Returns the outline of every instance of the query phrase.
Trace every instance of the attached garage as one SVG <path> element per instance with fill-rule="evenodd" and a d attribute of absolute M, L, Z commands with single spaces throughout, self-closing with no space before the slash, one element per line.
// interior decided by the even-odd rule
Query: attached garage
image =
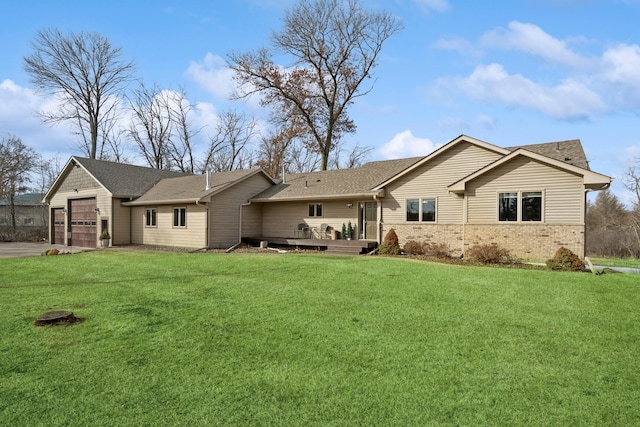
<path fill-rule="evenodd" d="M 97 245 L 97 215 L 96 206 L 97 208 L 96 198 L 88 198 L 84 199 L 69 200 L 69 207 L 70 229 L 71 233 L 70 238 L 69 245 L 74 246 L 95 248 Z"/>

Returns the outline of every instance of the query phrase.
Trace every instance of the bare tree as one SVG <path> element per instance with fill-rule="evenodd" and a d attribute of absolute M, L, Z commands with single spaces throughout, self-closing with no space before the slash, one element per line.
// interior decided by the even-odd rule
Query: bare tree
<path fill-rule="evenodd" d="M 150 167 L 158 169 L 171 169 L 171 162 L 168 154 L 173 122 L 172 117 L 171 102 L 168 92 L 161 90 L 157 84 L 147 88 L 142 81 L 138 88 L 134 90 L 129 100 L 132 117 L 128 132 Z"/>
<path fill-rule="evenodd" d="M 32 180 L 30 174 L 38 162 L 39 156 L 34 150 L 24 145 L 21 139 L 15 136 L 9 136 L 0 140 L 0 198 L 8 198 L 10 207 L 11 225 L 12 230 L 15 231 L 16 226 L 15 203 L 15 196 L 25 191 L 29 188 L 27 184 Z"/>
<path fill-rule="evenodd" d="M 589 203 L 587 211 L 587 247 L 589 252 L 602 256 L 640 256 L 640 242 L 635 236 L 633 230 L 633 217 L 616 195 L 608 189 L 599 192 L 594 203 Z"/>
<path fill-rule="evenodd" d="M 634 194 L 635 198 L 633 202 L 636 207 L 640 206 L 640 157 L 634 159 L 631 166 L 627 170 L 623 178 L 623 182 L 626 188 Z"/>
<path fill-rule="evenodd" d="M 177 169 L 185 173 L 195 173 L 196 163 L 193 147 L 193 139 L 203 128 L 194 130 L 189 117 L 194 108 L 187 98 L 186 92 L 181 88 L 179 92 L 175 92 L 170 107 L 170 116 L 173 123 L 174 132 L 173 137 L 169 140 L 168 152 Z"/>
<path fill-rule="evenodd" d="M 235 170 L 250 167 L 253 162 L 252 152 L 249 148 L 250 144 L 256 136 L 256 120 L 236 111 L 227 111 L 220 115 L 215 133 L 210 139 L 210 143 L 200 168 L 202 172 L 209 170 L 217 172 Z"/>
<path fill-rule="evenodd" d="M 334 169 L 353 168 L 362 166 L 366 161 L 374 147 L 363 147 L 358 144 L 356 144 L 348 153 L 345 160 L 342 155 L 344 151 L 341 146 L 335 150 L 334 155 L 331 159 Z"/>
<path fill-rule="evenodd" d="M 72 33 L 64 34 L 58 29 L 39 30 L 32 43 L 33 53 L 24 58 L 24 69 L 30 77 L 30 81 L 39 89 L 56 95 L 59 102 L 59 108 L 42 112 L 45 121 L 51 123 L 70 121 L 77 129 L 77 133 L 81 136 L 86 153 L 91 158 L 96 158 L 99 144 L 100 124 L 108 113 L 111 105 L 110 96 L 119 96 L 126 84 L 131 78 L 134 68 L 134 63 L 121 61 L 121 48 L 114 48 L 107 38 L 97 33 Z"/>
<path fill-rule="evenodd" d="M 262 105 L 273 107 L 274 114 L 289 118 L 294 127 L 304 129 L 304 140 L 308 149 L 319 153 L 321 160 L 321 170 L 327 169 L 330 155 L 343 134 L 355 132 L 356 127 L 348 114 L 348 108 L 356 99 L 372 91 L 373 84 L 365 86 L 364 81 L 371 77 L 384 42 L 403 27 L 391 13 L 365 11 L 357 0 L 301 0 L 294 8 L 285 14 L 283 31 L 272 34 L 272 50 L 264 48 L 253 52 L 229 54 L 229 67 L 235 71 L 235 78 L 240 88 L 235 97 L 240 98 L 256 93 L 262 94 Z M 294 60 L 286 67 L 279 67 L 272 58 L 280 54 L 288 55 Z"/>
<path fill-rule="evenodd" d="M 635 198 L 633 201 L 633 208 L 630 213 L 632 229 L 632 233 L 635 238 L 638 248 L 640 248 L 640 157 L 636 157 L 627 171 L 623 179 L 623 182 L 626 188 L 634 194 Z"/>

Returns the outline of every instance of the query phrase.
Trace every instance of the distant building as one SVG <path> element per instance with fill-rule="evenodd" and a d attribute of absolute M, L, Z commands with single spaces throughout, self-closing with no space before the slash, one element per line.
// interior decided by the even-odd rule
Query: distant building
<path fill-rule="evenodd" d="M 48 207 L 42 202 L 44 195 L 43 193 L 28 193 L 26 194 L 16 195 L 14 200 L 15 212 L 15 224 L 17 229 L 34 227 L 37 228 L 48 227 Z M 12 221 L 11 204 L 9 198 L 0 199 L 0 228 L 6 230 L 12 226 Z"/>

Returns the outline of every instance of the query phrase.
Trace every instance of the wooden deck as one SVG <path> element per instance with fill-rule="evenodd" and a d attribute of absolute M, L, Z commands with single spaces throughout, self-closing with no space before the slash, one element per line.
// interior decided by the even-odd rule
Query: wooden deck
<path fill-rule="evenodd" d="M 253 237 L 251 238 L 242 238 L 243 242 L 254 245 L 258 245 L 262 242 L 266 242 L 270 246 L 303 248 L 323 250 L 327 253 L 342 254 L 365 254 L 370 252 L 378 246 L 377 241 L 373 240 L 339 240 L 323 239 L 301 238 L 265 237 Z"/>

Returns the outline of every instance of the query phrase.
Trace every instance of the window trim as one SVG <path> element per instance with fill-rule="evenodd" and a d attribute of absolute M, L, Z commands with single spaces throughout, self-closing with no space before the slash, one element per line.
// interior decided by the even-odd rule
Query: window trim
<path fill-rule="evenodd" d="M 496 219 L 498 223 L 519 223 L 523 224 L 532 223 L 545 223 L 545 203 L 546 195 L 544 190 L 538 189 L 536 190 L 500 191 L 496 192 Z M 523 195 L 534 193 L 539 194 L 540 200 L 540 220 L 523 220 Z M 516 220 L 500 220 L 500 202 L 502 194 L 515 194 L 516 204 L 515 203 L 516 215 Z"/>
<path fill-rule="evenodd" d="M 145 211 L 145 228 L 157 228 L 157 208 L 146 208 Z M 149 219 L 153 219 L 152 220 L 150 225 L 150 223 Z M 151 218 L 150 218 L 149 214 L 151 213 Z"/>
<path fill-rule="evenodd" d="M 437 197 L 414 197 L 405 199 L 405 222 L 410 223 L 438 223 L 438 202 Z M 423 220 L 424 216 L 423 207 L 425 201 L 429 201 L 433 199 L 434 207 L 434 220 Z M 413 201 L 417 201 L 417 220 L 409 219 L 409 203 Z"/>
<path fill-rule="evenodd" d="M 173 228 L 186 228 L 187 226 L 187 208 L 185 207 L 173 207 L 173 218 L 172 220 Z M 182 214 L 183 210 L 184 212 L 184 217 Z"/>

